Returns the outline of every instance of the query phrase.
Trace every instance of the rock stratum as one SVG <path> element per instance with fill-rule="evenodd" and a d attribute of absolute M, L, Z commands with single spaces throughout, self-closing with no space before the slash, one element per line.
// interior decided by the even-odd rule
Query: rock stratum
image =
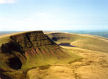
<path fill-rule="evenodd" d="M 47 66 L 58 63 L 61 59 L 69 58 L 69 55 L 63 51 L 63 49 L 58 45 L 54 42 L 46 35 L 41 31 L 33 31 L 29 32 L 25 32 L 13 34 L 2 36 L 0 38 L 0 79 L 26 79 L 27 77 L 26 75 L 29 70 L 37 67 L 44 66 L 44 65 Z"/>

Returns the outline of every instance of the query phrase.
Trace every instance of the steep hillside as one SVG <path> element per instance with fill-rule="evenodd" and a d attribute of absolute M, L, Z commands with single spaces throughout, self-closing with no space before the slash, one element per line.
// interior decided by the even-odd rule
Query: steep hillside
<path fill-rule="evenodd" d="M 71 54 L 67 52 L 62 48 L 54 42 L 46 35 L 41 31 L 34 31 L 30 32 L 25 32 L 13 34 L 2 36 L 0 38 L 0 70 L 0 77 L 1 79 L 5 79 L 5 77 L 12 79 L 25 79 L 27 77 L 26 75 L 29 70 L 35 68 L 43 66 L 47 66 L 59 64 L 63 64 L 71 62 L 80 59 L 78 58 L 81 58 L 76 55 L 71 53 Z"/>
<path fill-rule="evenodd" d="M 47 33 L 49 37 L 53 40 L 58 44 L 65 46 L 71 46 L 80 48 L 87 49 L 91 50 L 96 51 L 106 52 L 107 54 L 108 50 L 108 39 L 106 38 L 101 37 L 97 36 L 88 35 L 80 34 L 76 34 L 62 33 Z"/>

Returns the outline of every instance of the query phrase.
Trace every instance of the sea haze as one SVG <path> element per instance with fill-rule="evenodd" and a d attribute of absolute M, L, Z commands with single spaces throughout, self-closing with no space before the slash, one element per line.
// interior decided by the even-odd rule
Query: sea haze
<path fill-rule="evenodd" d="M 12 33 L 21 32 L 19 31 L 0 31 L 0 35 L 10 34 Z"/>
<path fill-rule="evenodd" d="M 76 33 L 77 34 L 88 34 L 100 36 L 108 38 L 108 31 L 104 30 L 100 31 L 78 31 L 66 30 L 62 30 L 61 32 Z"/>
<path fill-rule="evenodd" d="M 66 30 L 61 30 L 61 32 L 76 33 L 77 34 L 87 34 L 96 35 L 108 38 L 108 31 L 78 31 Z M 0 31 L 0 35 L 9 34 L 19 32 L 21 31 Z"/>

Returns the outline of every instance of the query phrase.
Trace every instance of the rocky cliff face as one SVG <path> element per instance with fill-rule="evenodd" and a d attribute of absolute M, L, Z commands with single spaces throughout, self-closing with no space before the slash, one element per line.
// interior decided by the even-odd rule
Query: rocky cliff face
<path fill-rule="evenodd" d="M 53 57 L 57 57 L 55 58 L 59 59 L 66 56 L 65 52 L 63 52 L 63 50 L 46 35 L 41 31 L 33 31 L 31 32 L 27 32 L 14 34 L 2 38 L 0 38 L 5 40 L 0 41 L 3 43 L 0 43 L 1 44 L 0 51 L 0 58 L 3 61 L 0 61 L 0 70 L 1 69 L 6 72 L 7 71 L 17 70 L 22 69 L 22 65 L 23 67 L 23 68 L 29 65 L 31 67 L 26 67 L 29 68 L 35 67 L 34 66 L 33 62 L 36 62 L 36 63 L 42 59 L 45 60 L 45 58 Z M 1 56 L 5 56 L 3 59 Z M 46 62 L 44 61 L 42 62 L 41 63 L 42 63 Z M 4 65 L 3 68 L 1 65 Z M 4 72 L 0 72 L 1 74 Z M 40 63 L 40 62 L 38 63 L 39 65 Z M 32 61 L 32 65 L 31 63 Z M 36 58 L 36 61 L 35 60 Z"/>

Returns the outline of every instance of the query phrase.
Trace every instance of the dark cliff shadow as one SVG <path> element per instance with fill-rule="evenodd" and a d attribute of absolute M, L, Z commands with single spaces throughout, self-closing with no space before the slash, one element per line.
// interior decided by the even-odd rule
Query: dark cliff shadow
<path fill-rule="evenodd" d="M 5 75 L 0 72 L 0 79 L 13 79 Z"/>
<path fill-rule="evenodd" d="M 1 48 L 1 52 L 5 53 L 9 53 L 12 54 L 12 51 L 16 51 L 22 54 L 24 53 L 24 52 L 21 47 L 18 43 L 14 41 L 10 41 L 10 42 L 3 44 L 2 44 Z"/>
<path fill-rule="evenodd" d="M 21 69 L 22 65 L 22 63 L 18 57 L 14 57 L 7 60 L 9 61 L 7 63 L 9 67 L 16 70 Z"/>

